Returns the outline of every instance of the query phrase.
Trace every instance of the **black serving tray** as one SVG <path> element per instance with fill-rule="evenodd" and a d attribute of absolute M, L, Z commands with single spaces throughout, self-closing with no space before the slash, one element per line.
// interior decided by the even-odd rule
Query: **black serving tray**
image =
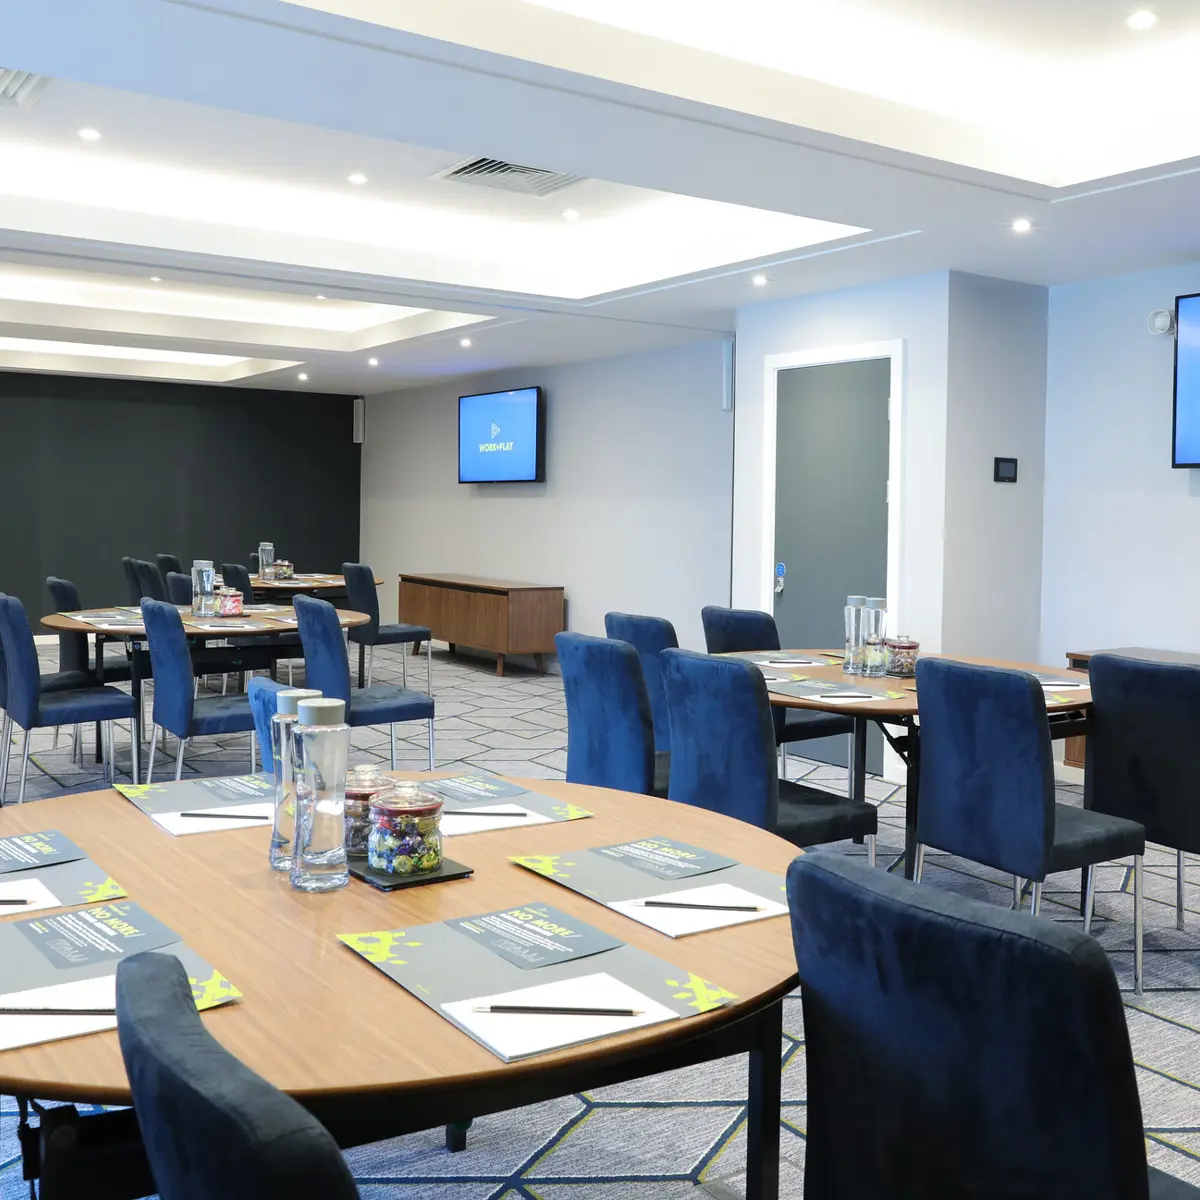
<path fill-rule="evenodd" d="M 396 875 L 376 870 L 370 867 L 365 860 L 350 860 L 348 866 L 350 874 L 379 890 L 389 891 L 471 877 L 473 868 L 444 857 L 438 870 L 419 874 Z"/>

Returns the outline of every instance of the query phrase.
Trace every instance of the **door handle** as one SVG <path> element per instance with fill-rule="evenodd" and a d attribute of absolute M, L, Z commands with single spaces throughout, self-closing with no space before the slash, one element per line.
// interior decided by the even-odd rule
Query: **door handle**
<path fill-rule="evenodd" d="M 774 594 L 777 596 L 783 593 L 785 588 L 786 570 L 786 564 L 781 562 L 776 564 L 774 575 Z"/>

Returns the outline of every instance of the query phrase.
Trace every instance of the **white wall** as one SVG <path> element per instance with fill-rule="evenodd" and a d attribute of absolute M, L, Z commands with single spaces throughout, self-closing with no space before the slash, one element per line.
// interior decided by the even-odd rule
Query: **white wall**
<path fill-rule="evenodd" d="M 889 597 L 893 618 L 932 651 L 941 647 L 943 595 L 942 526 L 944 520 L 949 276 L 945 272 L 837 292 L 751 306 L 739 311 L 737 327 L 737 382 L 734 507 L 733 599 L 736 606 L 759 607 L 763 573 L 773 559 L 773 532 L 764 528 L 762 516 L 765 499 L 762 476 L 764 395 L 767 384 L 765 360 L 770 355 L 898 340 L 904 341 L 904 465 L 898 487 L 893 480 L 893 496 L 902 504 L 900 597 Z M 854 445 L 833 448 L 851 473 L 855 468 Z"/>
<path fill-rule="evenodd" d="M 1032 663 L 1038 657 L 1041 597 L 1043 479 L 1046 412 L 1047 288 L 954 272 L 950 273 L 949 310 L 942 651 Z M 1017 484 L 994 483 L 994 457 L 1017 457 L 1019 465 Z"/>
<path fill-rule="evenodd" d="M 566 586 L 570 628 L 602 636 L 605 611 L 620 610 L 665 616 L 674 622 L 682 645 L 703 649 L 699 612 L 704 603 L 729 603 L 733 413 L 721 411 L 723 342 L 711 342 L 573 365 L 492 374 L 368 399 L 362 487 L 361 556 L 387 581 L 380 591 L 383 619 L 395 620 L 398 572 L 454 572 Z M 536 384 L 546 389 L 548 413 L 547 483 L 462 485 L 457 482 L 457 395 Z"/>
<path fill-rule="evenodd" d="M 1050 292 L 1041 659 L 1059 663 L 1066 651 L 1137 645 L 1195 651 L 1200 643 L 1200 472 L 1171 469 L 1173 338 L 1148 334 L 1145 323 L 1150 310 L 1172 307 L 1175 295 L 1200 292 L 1200 264 L 1053 288 Z"/>

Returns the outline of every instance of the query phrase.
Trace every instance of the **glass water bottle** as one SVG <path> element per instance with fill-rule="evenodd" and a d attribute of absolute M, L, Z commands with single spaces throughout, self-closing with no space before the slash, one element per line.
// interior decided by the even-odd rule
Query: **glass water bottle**
<path fill-rule="evenodd" d="M 295 832 L 297 756 L 292 733 L 297 720 L 297 705 L 300 700 L 320 698 L 322 692 L 311 689 L 290 689 L 278 692 L 276 698 L 277 710 L 270 723 L 271 774 L 275 781 L 274 818 L 269 853 L 270 866 L 275 870 L 288 871 L 291 867 Z"/>
<path fill-rule="evenodd" d="M 341 699 L 314 698 L 300 701 L 293 736 L 299 747 L 302 769 L 296 791 L 296 831 L 290 875 L 292 887 L 306 892 L 323 892 L 345 887 L 349 880 L 345 839 L 345 792 L 351 728 L 344 722 L 345 704 Z"/>
<path fill-rule="evenodd" d="M 843 667 L 844 672 L 852 674 L 861 674 L 863 670 L 864 626 L 864 607 L 866 603 L 866 596 L 847 596 L 845 611 L 845 645 Z"/>
<path fill-rule="evenodd" d="M 275 559 L 274 543 L 261 540 L 258 547 L 259 566 L 258 573 L 260 580 L 268 580 L 274 578 L 273 566 Z"/>
<path fill-rule="evenodd" d="M 886 598 L 874 597 L 867 600 L 863 615 L 863 627 L 864 641 L 862 674 L 871 677 L 882 677 L 886 672 L 886 655 L 885 636 L 886 614 Z"/>
<path fill-rule="evenodd" d="M 193 591 L 192 612 L 198 616 L 213 616 L 216 612 L 215 589 L 215 572 L 212 560 L 194 560 L 191 571 Z"/>

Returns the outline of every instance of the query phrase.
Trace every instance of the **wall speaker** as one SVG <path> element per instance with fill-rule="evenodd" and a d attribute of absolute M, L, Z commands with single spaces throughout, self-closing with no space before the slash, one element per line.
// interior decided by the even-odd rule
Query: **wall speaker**
<path fill-rule="evenodd" d="M 1156 335 L 1160 335 L 1172 333 L 1175 327 L 1175 321 L 1174 314 L 1169 310 L 1161 309 L 1152 311 L 1149 315 L 1147 325 L 1149 332 Z"/>
<path fill-rule="evenodd" d="M 353 442 L 361 445 L 365 439 L 365 398 L 360 396 L 353 399 Z"/>

